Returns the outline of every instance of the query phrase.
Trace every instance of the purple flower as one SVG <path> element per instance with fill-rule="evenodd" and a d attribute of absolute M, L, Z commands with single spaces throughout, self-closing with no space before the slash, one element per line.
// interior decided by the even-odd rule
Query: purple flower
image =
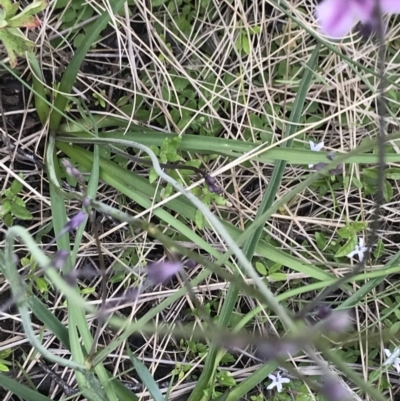
<path fill-rule="evenodd" d="M 158 262 L 152 263 L 147 266 L 147 275 L 149 280 L 154 284 L 160 284 L 165 282 L 182 269 L 182 264 L 179 262 L 175 262 L 167 261 L 165 262 Z"/>
<path fill-rule="evenodd" d="M 67 250 L 61 249 L 56 253 L 52 259 L 52 261 L 51 263 L 54 268 L 61 270 L 64 266 L 66 261 L 69 256 L 69 252 Z"/>
<path fill-rule="evenodd" d="M 216 183 L 216 179 L 208 174 L 204 174 L 204 178 L 206 183 L 210 186 L 214 186 Z"/>
<path fill-rule="evenodd" d="M 67 222 L 62 231 L 63 233 L 67 232 L 71 232 L 75 230 L 82 224 L 85 222 L 87 215 L 84 211 L 80 211 Z"/>
<path fill-rule="evenodd" d="M 62 159 L 62 161 L 61 161 L 65 168 L 67 174 L 75 179 L 80 182 L 84 182 L 84 179 L 82 174 L 78 169 L 74 167 L 68 159 Z"/>
<path fill-rule="evenodd" d="M 321 31 L 324 35 L 337 39 L 347 35 L 358 21 L 364 24 L 372 27 L 376 26 L 375 5 L 375 0 L 324 0 L 317 8 L 316 15 Z M 400 0 L 380 0 L 380 6 L 383 13 L 400 13 Z"/>
<path fill-rule="evenodd" d="M 327 400 L 332 401 L 348 401 L 353 399 L 349 390 L 345 388 L 343 384 L 340 381 L 333 377 L 328 377 L 325 382 L 322 386 L 321 391 Z"/>
<path fill-rule="evenodd" d="M 325 304 L 321 305 L 316 308 L 316 313 L 319 318 L 322 319 L 328 318 L 332 313 L 332 308 L 328 305 Z"/>
<path fill-rule="evenodd" d="M 194 269 L 197 265 L 198 263 L 192 259 L 188 259 L 184 261 L 184 265 L 189 269 Z"/>

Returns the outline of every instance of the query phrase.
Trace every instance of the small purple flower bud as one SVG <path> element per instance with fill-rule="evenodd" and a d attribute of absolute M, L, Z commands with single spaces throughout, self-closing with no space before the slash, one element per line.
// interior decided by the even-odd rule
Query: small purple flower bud
<path fill-rule="evenodd" d="M 266 342 L 257 347 L 256 356 L 260 359 L 264 361 L 268 361 L 272 359 L 276 359 L 278 357 L 285 358 L 289 356 L 294 356 L 299 350 L 299 346 L 295 342 L 291 342 L 283 340 L 267 342 L 269 341 L 267 339 Z"/>
<path fill-rule="evenodd" d="M 107 314 L 109 313 L 111 309 L 117 308 L 125 305 L 126 304 L 135 302 L 138 298 L 140 294 L 139 288 L 135 287 L 134 288 L 130 288 L 118 296 L 108 301 L 105 305 L 100 311 L 100 314 Z"/>
<path fill-rule="evenodd" d="M 184 261 L 184 266 L 188 268 L 189 269 L 193 269 L 197 266 L 197 262 L 191 259 L 188 259 Z"/>
<path fill-rule="evenodd" d="M 182 269 L 182 264 L 179 262 L 173 262 L 168 261 L 164 262 L 157 262 L 147 265 L 147 275 L 149 280 L 154 284 L 160 284 L 165 282 Z"/>
<path fill-rule="evenodd" d="M 63 278 L 67 284 L 71 287 L 73 287 L 77 284 L 78 278 L 78 274 L 76 270 L 73 270 L 63 275 Z"/>
<path fill-rule="evenodd" d="M 314 166 L 316 170 L 317 171 L 321 171 L 326 165 L 327 167 L 327 163 L 321 162 L 318 163 Z"/>
<path fill-rule="evenodd" d="M 330 153 L 329 151 L 326 155 L 327 159 L 331 161 L 333 161 L 334 160 L 336 156 L 335 152 L 331 151 Z"/>
<path fill-rule="evenodd" d="M 332 313 L 332 308 L 328 305 L 324 304 L 317 307 L 316 312 L 317 316 L 321 319 L 325 319 L 331 315 Z"/>
<path fill-rule="evenodd" d="M 125 291 L 124 296 L 126 302 L 129 303 L 135 302 L 138 298 L 140 294 L 139 289 L 136 287 L 132 288 L 130 288 Z"/>
<path fill-rule="evenodd" d="M 343 165 L 341 164 L 339 165 L 333 169 L 329 170 L 329 173 L 332 175 L 337 175 L 342 173 L 343 171 Z"/>
<path fill-rule="evenodd" d="M 213 177 L 207 174 L 204 174 L 204 178 L 206 183 L 207 183 L 208 186 L 214 186 L 216 183 L 216 179 Z"/>
<path fill-rule="evenodd" d="M 323 326 L 326 330 L 336 332 L 342 332 L 347 330 L 351 327 L 352 323 L 352 320 L 348 312 L 342 311 L 337 311 L 335 312 L 330 314 L 324 321 Z"/>
<path fill-rule="evenodd" d="M 321 392 L 327 400 L 332 401 L 348 401 L 353 399 L 349 390 L 344 387 L 339 381 L 332 377 L 329 377 L 322 386 Z"/>
<path fill-rule="evenodd" d="M 87 217 L 87 215 L 85 212 L 81 211 L 74 216 L 70 219 L 64 227 L 63 231 L 66 232 L 71 232 L 75 230 L 81 225 L 83 224 Z"/>
<path fill-rule="evenodd" d="M 91 201 L 90 197 L 85 197 L 83 200 L 83 206 L 87 211 L 91 205 Z"/>
<path fill-rule="evenodd" d="M 67 250 L 61 249 L 54 255 L 52 259 L 51 264 L 54 268 L 61 270 L 64 266 L 66 261 L 69 256 L 69 252 Z"/>
<path fill-rule="evenodd" d="M 68 159 L 62 159 L 62 163 L 64 166 L 67 174 L 80 182 L 84 182 L 84 179 L 82 173 L 75 167 L 74 167 Z"/>
<path fill-rule="evenodd" d="M 215 184 L 211 185 L 208 185 L 208 190 L 212 193 L 221 194 L 223 192 L 222 188 Z"/>

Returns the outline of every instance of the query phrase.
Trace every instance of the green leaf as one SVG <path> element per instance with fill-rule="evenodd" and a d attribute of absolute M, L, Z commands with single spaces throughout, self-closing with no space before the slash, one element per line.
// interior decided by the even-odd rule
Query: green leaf
<path fill-rule="evenodd" d="M 0 363 L 0 372 L 8 372 L 9 370 L 8 366 L 2 363 Z"/>
<path fill-rule="evenodd" d="M 390 168 L 386 170 L 385 174 L 387 179 L 398 180 L 400 179 L 400 169 L 398 168 Z"/>
<path fill-rule="evenodd" d="M 342 257 L 346 256 L 354 250 L 357 244 L 358 240 L 357 236 L 355 234 L 350 238 L 349 238 L 347 242 L 339 249 L 335 255 L 335 257 Z"/>
<path fill-rule="evenodd" d="M 365 169 L 363 172 L 365 176 L 370 178 L 377 179 L 379 175 L 378 170 L 376 168 L 372 168 L 370 169 Z"/>
<path fill-rule="evenodd" d="M 23 220 L 31 220 L 33 217 L 29 211 L 25 208 L 21 206 L 16 203 L 13 203 L 11 207 L 11 213 L 16 217 Z"/>
<path fill-rule="evenodd" d="M 346 225 L 348 226 L 343 227 L 338 230 L 338 234 L 343 238 L 347 238 L 345 239 L 352 237 L 355 233 L 355 231 L 351 225 Z"/>
<path fill-rule="evenodd" d="M 376 246 L 373 252 L 374 257 L 377 258 L 381 257 L 383 254 L 385 250 L 384 244 L 381 238 L 379 238 Z"/>
<path fill-rule="evenodd" d="M 38 289 L 41 293 L 45 293 L 48 292 L 48 284 L 46 280 L 40 277 L 39 277 L 35 279 L 36 284 Z"/>
<path fill-rule="evenodd" d="M 111 4 L 111 10 L 105 10 L 89 29 L 86 32 L 86 38 L 81 47 L 79 47 L 68 65 L 64 73 L 58 89 L 62 93 L 68 94 L 71 92 L 72 88 L 76 81 L 76 77 L 79 71 L 81 65 L 88 51 L 101 32 L 105 29 L 111 17 L 112 13 L 116 14 L 126 1 L 124 0 L 114 0 Z M 64 111 L 67 104 L 68 98 L 65 96 L 58 94 L 55 100 L 54 106 L 50 118 L 50 129 L 56 131 L 57 131 Z"/>
<path fill-rule="evenodd" d="M 10 378 L 3 374 L 0 374 L 0 386 L 26 401 L 51 401 L 51 399 L 41 394 L 37 391 L 31 389 L 11 378 Z"/>
<path fill-rule="evenodd" d="M 199 228 L 201 231 L 204 227 L 204 216 L 200 210 L 196 210 L 195 215 L 195 223 L 198 229 Z"/>
<path fill-rule="evenodd" d="M 86 35 L 83 33 L 79 33 L 74 39 L 74 47 L 76 48 L 80 47 L 85 40 L 86 39 Z"/>
<path fill-rule="evenodd" d="M 40 25 L 40 20 L 34 15 L 43 10 L 47 7 L 47 0 L 37 0 L 32 3 L 26 7 L 19 13 L 10 19 L 8 19 L 8 25 L 13 28 L 17 28 L 21 27 L 32 28 L 36 27 Z"/>
<path fill-rule="evenodd" d="M 266 268 L 263 263 L 259 262 L 258 263 L 257 261 L 255 266 L 258 273 L 264 276 L 268 275 L 266 274 L 268 273 Z"/>
<path fill-rule="evenodd" d="M 393 197 L 393 188 L 391 184 L 388 180 L 384 180 L 383 191 L 383 195 L 386 201 L 389 202 L 390 202 Z"/>
<path fill-rule="evenodd" d="M 357 233 L 364 230 L 368 227 L 368 223 L 367 222 L 363 222 L 355 221 L 357 222 L 353 222 L 351 225 L 354 230 L 355 233 Z"/>
<path fill-rule="evenodd" d="M 222 371 L 222 372 L 218 374 L 218 380 L 221 385 L 225 386 L 229 386 L 229 387 L 237 385 L 236 384 L 236 382 L 232 375 L 232 373 L 228 371 Z"/>
<path fill-rule="evenodd" d="M 153 7 L 157 7 L 162 5 L 166 3 L 167 0 L 151 0 L 151 3 Z"/>
<path fill-rule="evenodd" d="M 141 379 L 143 384 L 145 385 L 152 397 L 153 401 L 166 401 L 162 394 L 159 388 L 152 375 L 144 364 L 137 358 L 132 353 L 128 347 L 127 352 L 132 363 L 137 373 Z"/>
<path fill-rule="evenodd" d="M 34 43 L 27 39 L 18 29 L 14 28 L 7 28 L 3 29 L 0 29 L 0 39 L 3 43 L 10 59 L 10 67 L 15 68 L 17 64 L 17 56 L 23 56 L 25 52 L 28 52 L 32 50 L 34 46 Z"/>
<path fill-rule="evenodd" d="M 3 216 L 3 220 L 5 224 L 7 227 L 11 227 L 13 223 L 13 217 L 11 213 L 9 213 Z"/>
<path fill-rule="evenodd" d="M 14 180 L 11 185 L 10 187 L 10 191 L 15 195 L 16 195 L 20 192 L 21 192 L 23 188 L 23 184 L 19 181 L 18 180 Z"/>
<path fill-rule="evenodd" d="M 282 281 L 286 280 L 287 277 L 286 274 L 282 273 L 273 273 L 269 275 L 270 278 L 275 281 Z"/>
<path fill-rule="evenodd" d="M 176 91 L 180 92 L 182 91 L 188 86 L 189 82 L 187 78 L 182 77 L 178 77 L 173 80 L 173 84 Z"/>
<path fill-rule="evenodd" d="M 250 55 L 251 51 L 251 47 L 249 39 L 246 34 L 243 33 L 241 37 L 241 43 L 243 51 L 248 55 Z"/>
<path fill-rule="evenodd" d="M 10 212 L 11 210 L 12 203 L 11 202 L 9 199 L 6 199 L 0 206 L 0 216 L 3 216 Z"/>
<path fill-rule="evenodd" d="M 318 232 L 316 232 L 315 235 L 315 239 L 319 250 L 323 250 L 326 247 L 327 241 L 325 237 L 322 233 Z"/>
<path fill-rule="evenodd" d="M 77 18 L 77 16 L 76 12 L 74 8 L 68 8 L 64 13 L 62 17 L 62 21 L 65 23 L 67 23 L 73 21 Z"/>
<path fill-rule="evenodd" d="M 1 6 L 4 11 L 5 15 L 7 19 L 12 18 L 18 12 L 19 6 L 20 5 L 19 2 L 12 3 L 10 0 L 1 0 L 0 3 Z"/>
<path fill-rule="evenodd" d="M 158 178 L 158 174 L 154 168 L 153 166 L 150 170 L 149 175 L 149 183 L 151 184 L 155 182 Z"/>

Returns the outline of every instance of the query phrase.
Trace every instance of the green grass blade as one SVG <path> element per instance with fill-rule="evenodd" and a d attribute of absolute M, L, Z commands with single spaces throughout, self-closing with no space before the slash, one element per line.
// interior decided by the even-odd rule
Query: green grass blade
<path fill-rule="evenodd" d="M 294 102 L 289 121 L 288 126 L 285 132 L 285 137 L 289 137 L 295 133 L 303 111 L 306 98 L 310 85 L 314 70 L 317 64 L 319 49 L 319 45 L 317 45 L 314 50 L 308 63 L 308 68 L 305 70 Z M 287 162 L 286 160 L 277 160 L 275 163 L 271 178 L 266 189 L 260 206 L 256 215 L 255 221 L 257 221 L 273 203 L 275 199 L 281 183 Z M 251 259 L 253 257 L 255 249 L 260 239 L 264 229 L 264 227 L 260 226 L 249 236 L 243 245 L 243 249 L 247 257 Z M 293 140 L 290 139 L 283 144 L 282 149 L 287 152 L 291 146 Z"/>
<path fill-rule="evenodd" d="M 145 179 L 135 174 L 108 160 L 100 158 L 100 176 L 103 181 L 117 189 L 147 209 L 152 203 L 151 199 L 160 200 L 159 194 L 155 194 L 155 188 Z M 260 241 L 256 249 L 257 253 L 273 262 L 282 264 L 294 270 L 308 275 L 317 280 L 327 280 L 332 278 L 332 276 L 315 265 L 307 264 L 267 243 L 266 241 Z M 93 154 L 89 151 L 60 142 L 57 146 L 61 150 L 73 160 L 86 168 L 90 168 L 92 162 Z M 182 197 L 179 197 L 167 203 L 167 207 L 178 213 L 188 219 L 194 221 L 196 210 L 191 203 Z M 222 220 L 222 222 L 231 236 L 235 239 L 240 237 L 243 232 L 238 228 Z M 175 227 L 177 219 L 173 218 L 167 222 Z M 166 213 L 164 210 L 156 209 L 152 212 L 156 215 L 161 211 Z M 139 195 L 144 195 L 147 199 L 147 203 L 143 203 L 143 198 Z M 134 191 L 129 189 L 134 187 Z"/>
<path fill-rule="evenodd" d="M 0 374 L 0 386 L 16 395 L 21 398 L 27 401 L 52 401 L 51 399 L 43 395 L 36 391 L 31 389 L 11 378 L 10 378 L 3 374 Z"/>
<path fill-rule="evenodd" d="M 166 401 L 162 394 L 158 386 L 153 377 L 145 365 L 137 358 L 132 353 L 128 347 L 127 352 L 132 363 L 143 384 L 147 388 L 151 395 L 154 401 Z"/>
<path fill-rule="evenodd" d="M 27 52 L 27 57 L 30 65 L 33 71 L 32 84 L 32 90 L 34 94 L 35 105 L 36 111 L 39 117 L 41 123 L 43 126 L 46 122 L 49 115 L 50 109 L 49 104 L 45 101 L 46 97 L 46 89 L 44 85 L 43 86 L 44 78 L 43 73 L 41 68 L 34 53 L 32 52 Z"/>
<path fill-rule="evenodd" d="M 290 118 L 290 122 L 285 133 L 286 138 L 291 135 L 296 131 L 296 125 L 299 121 L 303 110 L 304 104 L 309 88 L 312 76 L 312 71 L 314 68 L 318 57 L 319 45 L 314 50 L 308 65 L 310 68 L 305 70 L 299 90 L 294 103 Z M 193 401 L 199 399 L 206 389 L 212 385 L 213 379 L 219 364 L 219 360 L 218 356 L 220 347 L 214 344 L 212 344 L 205 360 L 205 366 L 195 387 L 188 401 Z M 279 189 L 286 165 L 286 161 L 280 160 L 275 162 L 275 164 L 272 175 L 255 218 L 256 222 L 272 204 Z M 222 307 L 218 321 L 219 327 L 226 327 L 229 323 L 232 314 L 239 294 L 239 288 L 231 284 L 229 288 Z M 247 239 L 243 245 L 243 252 L 249 260 L 252 260 L 256 248 L 260 241 L 264 228 L 263 226 L 259 226 Z M 289 140 L 283 144 L 283 148 L 290 148 L 292 140 Z"/>
<path fill-rule="evenodd" d="M 237 158 L 245 153 L 251 152 L 261 144 L 214 137 L 206 137 L 184 134 L 178 150 L 203 154 L 216 154 L 232 158 Z M 282 148 L 276 147 L 266 151 L 251 160 L 253 160 L 263 163 L 271 163 L 277 160 L 284 160 L 292 164 L 307 165 L 311 163 L 327 162 L 327 152 L 314 152 L 308 149 L 288 148 Z M 140 143 L 147 146 L 161 146 L 163 142 L 166 138 L 173 138 L 179 135 L 172 133 L 162 133 L 151 130 L 143 130 L 140 126 L 138 131 L 130 131 L 126 133 L 117 131 L 111 132 L 99 133 L 99 137 L 112 140 L 119 139 L 129 140 Z M 348 164 L 370 164 L 377 163 L 378 159 L 376 154 L 369 153 L 352 155 L 343 163 Z M 75 132 L 71 131 L 69 134 L 77 138 L 95 138 L 92 134 L 80 130 Z M 395 153 L 388 153 L 386 156 L 388 163 L 400 163 L 400 155 Z M 60 136 L 66 140 L 67 141 L 66 137 Z"/>
<path fill-rule="evenodd" d="M 67 98 L 60 93 L 68 94 L 70 93 L 74 84 L 81 65 L 88 51 L 98 36 L 106 27 L 111 18 L 108 10 L 105 10 L 103 13 L 86 33 L 85 40 L 78 49 L 65 70 L 58 89 L 60 92 L 55 99 L 54 108 L 50 116 L 50 130 L 57 130 L 61 120 L 62 116 L 58 110 L 64 111 L 67 103 Z M 110 3 L 112 13 L 117 13 L 124 4 L 126 0 L 116 0 Z"/>

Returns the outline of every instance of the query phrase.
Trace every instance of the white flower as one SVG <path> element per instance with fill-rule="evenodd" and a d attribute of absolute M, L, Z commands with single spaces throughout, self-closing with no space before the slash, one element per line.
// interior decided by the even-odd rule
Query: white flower
<path fill-rule="evenodd" d="M 280 393 L 282 390 L 282 384 L 285 383 L 289 383 L 291 379 L 287 378 L 282 378 L 281 375 L 281 371 L 278 371 L 276 375 L 276 376 L 271 374 L 267 376 L 272 380 L 271 384 L 268 385 L 267 390 L 270 390 L 276 387 L 278 392 Z"/>
<path fill-rule="evenodd" d="M 384 349 L 385 354 L 387 358 L 383 365 L 393 365 L 397 372 L 398 373 L 400 373 L 400 358 L 398 357 L 400 353 L 400 348 L 396 347 L 392 354 L 389 349 Z"/>
<path fill-rule="evenodd" d="M 361 237 L 360 236 L 358 245 L 356 245 L 355 249 L 346 256 L 350 258 L 351 258 L 357 254 L 358 256 L 359 261 L 362 262 L 364 258 L 364 253 L 369 250 L 369 248 L 364 246 L 364 239 Z"/>
<path fill-rule="evenodd" d="M 316 145 L 313 141 L 309 141 L 311 151 L 313 151 L 317 152 L 321 150 L 324 146 L 324 142 L 323 141 L 317 144 Z M 308 164 L 309 168 L 311 168 L 315 165 L 313 164 Z"/>

